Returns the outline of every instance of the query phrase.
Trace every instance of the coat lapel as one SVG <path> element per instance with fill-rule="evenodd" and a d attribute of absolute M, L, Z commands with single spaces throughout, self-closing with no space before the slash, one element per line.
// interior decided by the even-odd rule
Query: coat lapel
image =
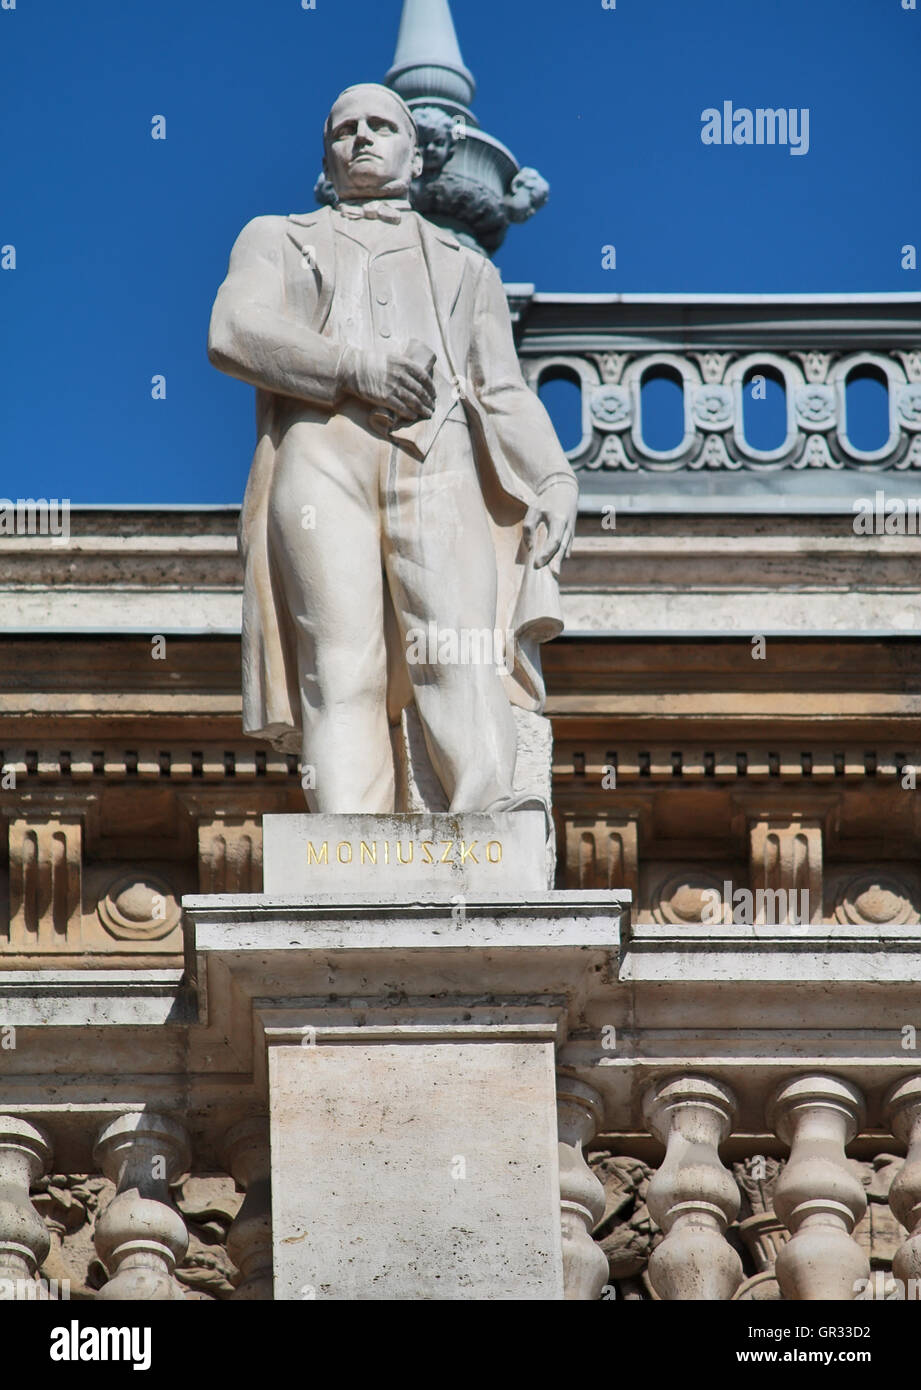
<path fill-rule="evenodd" d="M 335 283 L 335 240 L 332 230 L 330 208 L 322 208 L 313 213 L 288 215 L 288 237 L 301 254 L 303 273 L 314 277 L 317 296 L 317 317 L 315 328 L 320 332 L 325 325 L 331 308 Z"/>
<path fill-rule="evenodd" d="M 432 289 L 440 319 L 447 326 L 458 300 L 465 270 L 465 258 L 462 254 L 460 245 L 451 234 L 418 216 L 419 232 L 431 271 Z"/>

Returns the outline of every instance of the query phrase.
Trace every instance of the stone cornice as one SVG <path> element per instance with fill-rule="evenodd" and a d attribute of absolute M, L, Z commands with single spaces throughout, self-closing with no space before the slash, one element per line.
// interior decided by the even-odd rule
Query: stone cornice
<path fill-rule="evenodd" d="M 615 528 L 608 529 L 602 494 L 587 493 L 572 556 L 563 564 L 561 584 L 564 616 L 569 634 L 692 637 L 761 633 L 765 635 L 910 636 L 921 632 L 917 600 L 921 537 L 913 535 L 855 535 L 849 504 L 844 515 L 690 515 L 674 510 L 641 515 L 617 504 Z M 66 633 L 75 636 L 237 636 L 240 632 L 242 576 L 234 535 L 236 511 L 200 516 L 192 509 L 151 513 L 73 509 L 71 543 L 61 546 L 48 537 L 4 538 L 0 546 L 0 634 L 23 637 Z M 860 484 L 871 497 L 877 482 L 864 476 Z M 892 489 L 912 486 L 906 476 Z"/>
<path fill-rule="evenodd" d="M 521 332 L 520 347 L 528 353 L 549 350 L 609 350 L 635 345 L 672 347 L 678 350 L 706 344 L 740 348 L 772 344 L 790 348 L 808 340 L 809 346 L 841 346 L 859 344 L 871 336 L 883 346 L 917 347 L 921 336 L 921 293 L 789 294 L 598 294 L 528 293 L 530 286 L 507 284 L 505 292 L 515 308 Z"/>

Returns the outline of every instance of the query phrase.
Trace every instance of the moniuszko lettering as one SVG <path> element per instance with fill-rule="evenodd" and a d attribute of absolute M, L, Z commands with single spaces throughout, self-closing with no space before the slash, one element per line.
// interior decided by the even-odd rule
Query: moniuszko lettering
<path fill-rule="evenodd" d="M 360 864 L 390 864 L 401 866 L 419 863 L 426 865 L 446 864 L 450 866 L 461 867 L 468 863 L 497 865 L 503 861 L 503 846 L 500 840 L 483 841 L 458 839 L 414 841 L 410 839 L 352 841 L 347 839 L 336 842 L 307 840 L 307 865 L 322 866 Z M 441 849 L 440 855 L 433 854 L 436 845 Z"/>

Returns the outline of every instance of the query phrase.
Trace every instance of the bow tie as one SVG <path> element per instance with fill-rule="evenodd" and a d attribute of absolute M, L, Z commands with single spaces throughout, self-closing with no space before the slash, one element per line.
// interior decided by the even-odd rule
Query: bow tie
<path fill-rule="evenodd" d="M 363 203 L 351 203 L 341 202 L 337 204 L 337 210 L 344 216 L 351 219 L 359 219 L 363 218 L 376 219 L 392 224 L 399 224 L 402 219 L 403 212 L 410 210 L 410 204 L 404 200 L 376 200 Z"/>

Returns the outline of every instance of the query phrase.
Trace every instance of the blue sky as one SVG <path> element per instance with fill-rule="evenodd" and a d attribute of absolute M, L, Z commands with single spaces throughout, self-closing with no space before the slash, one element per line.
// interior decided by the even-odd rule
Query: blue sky
<path fill-rule="evenodd" d="M 381 79 L 392 61 L 401 0 L 320 0 L 307 12 L 294 0 L 16 0 L 16 10 L 0 9 L 0 244 L 16 246 L 16 270 L 0 271 L 0 494 L 69 497 L 75 502 L 234 503 L 242 496 L 253 443 L 252 392 L 211 369 L 204 344 L 211 303 L 239 227 L 255 214 L 309 209 L 321 155 L 321 124 L 333 95 L 351 81 Z M 532 222 L 512 230 L 497 260 L 506 281 L 533 281 L 541 291 L 918 291 L 921 272 L 901 269 L 901 246 L 921 243 L 921 188 L 917 104 L 921 66 L 921 9 L 903 10 L 903 0 L 618 0 L 613 12 L 590 0 L 454 0 L 463 56 L 480 84 L 475 109 L 484 127 L 550 180 L 552 201 Z M 782 147 L 702 145 L 700 112 L 726 100 L 739 106 L 809 108 L 811 148 L 801 157 Z M 166 141 L 150 139 L 154 115 L 166 116 Z M 601 268 L 605 244 L 617 246 L 617 270 Z M 151 378 L 166 377 L 166 399 L 151 399 Z"/>

